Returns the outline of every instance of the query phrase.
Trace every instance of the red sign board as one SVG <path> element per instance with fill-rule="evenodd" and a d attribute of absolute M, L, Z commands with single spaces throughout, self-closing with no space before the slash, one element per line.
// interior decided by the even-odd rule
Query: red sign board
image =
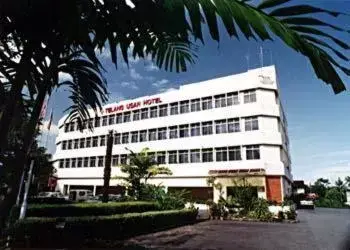
<path fill-rule="evenodd" d="M 162 100 L 159 97 L 155 98 L 147 99 L 145 100 L 136 102 L 132 102 L 125 104 L 118 105 L 104 109 L 107 114 L 109 113 L 122 112 L 120 111 L 130 110 L 134 109 L 139 108 L 142 106 L 149 106 L 155 104 L 162 103 Z"/>

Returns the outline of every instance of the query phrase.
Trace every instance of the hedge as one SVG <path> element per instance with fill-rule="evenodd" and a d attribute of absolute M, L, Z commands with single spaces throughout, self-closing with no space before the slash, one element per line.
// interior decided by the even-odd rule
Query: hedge
<path fill-rule="evenodd" d="M 116 215 L 90 217 L 86 216 L 80 217 L 58 218 L 39 218 L 35 217 L 29 218 L 16 222 L 10 231 L 13 240 L 12 247 L 53 247 L 58 248 L 84 246 L 87 241 L 96 240 L 120 240 L 141 234 L 154 232 L 178 226 L 194 223 L 197 215 L 197 210 L 169 210 L 167 211 L 156 211 L 141 213 L 120 214 Z M 65 226 L 58 229 L 58 225 Z"/>
<path fill-rule="evenodd" d="M 65 204 L 41 204 L 29 205 L 26 215 L 28 217 L 66 217 L 89 216 L 99 216 L 119 214 L 128 213 L 138 213 L 150 211 L 154 211 L 159 210 L 159 206 L 154 202 L 136 201 L 131 202 L 120 202 L 98 203 L 87 203 Z"/>

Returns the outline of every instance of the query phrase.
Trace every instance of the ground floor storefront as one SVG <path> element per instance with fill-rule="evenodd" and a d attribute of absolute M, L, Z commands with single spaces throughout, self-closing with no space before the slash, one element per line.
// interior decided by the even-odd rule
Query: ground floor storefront
<path fill-rule="evenodd" d="M 236 174 L 232 175 L 216 173 L 212 173 L 211 176 L 215 177 L 216 181 L 221 184 L 222 189 L 218 190 L 207 185 L 207 177 L 189 178 L 178 178 L 174 177 L 164 178 L 156 178 L 149 180 L 150 184 L 160 185 L 164 186 L 167 191 L 171 192 L 183 190 L 186 190 L 190 198 L 195 201 L 205 201 L 211 199 L 217 201 L 221 195 L 225 198 L 233 194 L 235 189 L 248 186 L 253 189 L 257 197 L 273 201 L 281 202 L 284 198 L 290 194 L 291 190 L 291 182 L 286 177 L 282 176 L 252 175 L 247 174 L 241 175 Z M 92 191 L 94 195 L 101 194 L 103 189 L 103 178 L 83 179 L 58 179 L 57 185 L 57 189 L 66 195 L 72 190 L 83 189 Z M 110 183 L 110 187 L 109 192 L 112 194 L 125 194 L 127 191 L 120 179 L 113 179 Z"/>

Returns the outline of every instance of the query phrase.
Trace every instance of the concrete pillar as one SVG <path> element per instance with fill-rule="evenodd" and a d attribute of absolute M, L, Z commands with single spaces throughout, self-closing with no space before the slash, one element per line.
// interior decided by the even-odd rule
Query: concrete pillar
<path fill-rule="evenodd" d="M 96 185 L 94 185 L 93 188 L 93 196 L 96 196 Z"/>
<path fill-rule="evenodd" d="M 220 191 L 218 189 L 214 188 L 213 189 L 213 200 L 214 202 L 218 202 L 220 197 Z M 227 190 L 226 186 L 223 186 L 222 189 L 222 197 L 225 199 L 227 199 Z"/>

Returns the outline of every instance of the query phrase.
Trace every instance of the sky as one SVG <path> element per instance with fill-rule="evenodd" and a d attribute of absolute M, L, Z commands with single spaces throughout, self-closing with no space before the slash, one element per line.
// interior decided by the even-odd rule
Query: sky
<path fill-rule="evenodd" d="M 242 37 L 238 40 L 227 36 L 221 25 L 220 43 L 211 40 L 208 32 L 204 27 L 205 45 L 199 44 L 198 57 L 195 64 L 190 66 L 186 73 L 177 73 L 160 70 L 149 60 L 130 58 L 129 67 L 122 63 L 120 55 L 118 69 L 111 63 L 109 51 L 103 51 L 99 56 L 106 71 L 105 76 L 107 80 L 110 94 L 109 103 L 118 101 L 161 92 L 185 84 L 243 72 L 261 66 L 261 60 L 259 60 L 259 48 L 263 47 L 263 66 L 274 64 L 276 67 L 281 90 L 281 98 L 288 122 L 292 165 L 292 173 L 295 179 L 302 179 L 309 183 L 321 177 L 329 178 L 333 182 L 338 177 L 350 176 L 350 97 L 348 91 L 335 95 L 330 87 L 316 77 L 312 68 L 306 58 L 288 48 L 276 38 L 273 42 L 265 42 L 247 41 Z M 45 131 L 40 139 L 42 144 L 47 147 L 51 154 L 55 149 L 55 137 L 58 133 L 57 122 L 63 115 L 63 111 L 68 107 L 68 93 L 66 89 L 58 89 L 51 97 L 49 101 L 46 123 L 49 118 L 51 109 L 53 110 L 54 124 L 50 131 Z M 338 11 L 350 13 L 350 1 L 320 1 L 315 0 L 307 2 L 316 6 Z M 323 15 L 323 20 L 331 20 L 333 24 L 350 29 L 350 16 L 333 19 Z M 350 37 L 336 33 L 338 37 L 350 44 Z M 350 78 L 340 74 L 349 89 Z M 60 75 L 60 79 L 65 79 L 67 75 Z M 350 56 L 349 50 L 346 55 Z"/>

